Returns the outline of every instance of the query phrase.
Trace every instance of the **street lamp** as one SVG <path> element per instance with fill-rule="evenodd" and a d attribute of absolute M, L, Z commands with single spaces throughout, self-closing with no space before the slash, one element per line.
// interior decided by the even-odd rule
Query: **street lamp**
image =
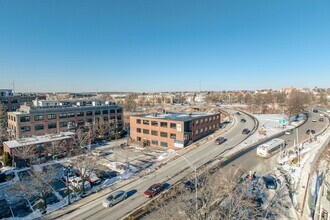
<path fill-rule="evenodd" d="M 177 154 L 177 155 L 183 158 L 189 165 L 194 171 L 195 173 L 195 192 L 196 208 L 196 212 L 198 209 L 198 185 L 197 187 L 198 183 L 197 174 L 197 170 L 196 166 L 193 165 L 187 158 L 182 155 L 178 153 Z"/>
<path fill-rule="evenodd" d="M 68 204 L 70 204 L 70 196 L 69 181 L 69 174 L 71 171 L 71 167 L 65 167 L 63 168 L 64 172 L 65 176 L 66 174 L 66 180 L 67 190 L 68 200 Z"/>

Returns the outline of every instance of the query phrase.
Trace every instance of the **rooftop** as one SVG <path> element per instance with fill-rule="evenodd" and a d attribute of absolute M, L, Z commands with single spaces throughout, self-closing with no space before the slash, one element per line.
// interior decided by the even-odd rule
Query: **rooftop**
<path fill-rule="evenodd" d="M 40 144 L 49 142 L 54 141 L 67 139 L 72 138 L 72 136 L 76 133 L 70 132 L 62 132 L 59 134 L 50 134 L 39 136 L 35 136 L 26 138 L 22 138 L 17 140 L 8 141 L 4 142 L 5 145 L 12 149 L 14 148 L 31 145 Z"/>
<path fill-rule="evenodd" d="M 214 115 L 214 113 L 202 112 L 189 113 L 179 112 L 168 112 L 166 113 L 156 113 L 146 114 L 134 115 L 134 116 L 147 118 L 160 119 L 170 120 L 177 121 L 189 121 L 193 119 L 211 115 Z"/>

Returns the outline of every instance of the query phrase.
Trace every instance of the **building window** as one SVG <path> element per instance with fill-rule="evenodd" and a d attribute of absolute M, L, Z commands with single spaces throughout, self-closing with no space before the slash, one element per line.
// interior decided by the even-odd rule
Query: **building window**
<path fill-rule="evenodd" d="M 20 117 L 20 122 L 29 122 L 30 121 L 30 117 L 28 116 L 22 116 L 24 117 Z"/>
<path fill-rule="evenodd" d="M 85 120 L 82 119 L 78 120 L 77 125 L 79 126 L 83 126 L 84 125 L 84 121 Z"/>
<path fill-rule="evenodd" d="M 205 132 L 209 131 L 208 130 L 208 127 L 205 127 Z"/>
<path fill-rule="evenodd" d="M 36 132 L 37 131 L 42 130 L 44 130 L 44 125 L 42 124 L 36 124 L 35 127 Z"/>
<path fill-rule="evenodd" d="M 203 133 L 204 129 L 202 127 L 200 130 L 200 133 Z"/>
<path fill-rule="evenodd" d="M 141 124 L 141 119 L 136 119 L 136 123 L 139 124 Z"/>
<path fill-rule="evenodd" d="M 107 117 L 103 117 L 104 122 L 105 121 L 109 121 L 109 118 Z"/>
<path fill-rule="evenodd" d="M 91 119 L 87 119 L 88 124 L 89 123 L 92 123 L 93 121 L 93 119 L 89 118 Z"/>
<path fill-rule="evenodd" d="M 141 128 L 138 128 L 136 129 L 137 133 L 141 133 Z"/>
<path fill-rule="evenodd" d="M 121 116 L 117 116 L 117 120 L 122 120 L 122 117 Z"/>
<path fill-rule="evenodd" d="M 163 127 L 167 127 L 167 122 L 160 122 L 160 126 Z"/>
<path fill-rule="evenodd" d="M 143 129 L 143 133 L 145 134 L 149 134 L 149 130 L 147 129 Z"/>
<path fill-rule="evenodd" d="M 103 109 L 102 114 L 108 114 L 109 111 L 108 110 L 104 110 Z"/>
<path fill-rule="evenodd" d="M 141 137 L 137 137 L 137 141 L 141 141 Z"/>
<path fill-rule="evenodd" d="M 149 125 L 149 120 L 143 120 L 143 124 L 145 125 Z"/>
<path fill-rule="evenodd" d="M 29 126 L 22 126 L 21 128 L 21 132 L 27 132 L 31 131 L 31 127 Z"/>
<path fill-rule="evenodd" d="M 77 115 L 77 117 L 83 117 L 84 116 L 84 112 L 78 112 Z"/>
<path fill-rule="evenodd" d="M 176 128 L 176 124 L 174 123 L 170 123 L 170 128 L 174 128 L 175 129 Z"/>
<path fill-rule="evenodd" d="M 86 114 L 88 116 L 92 116 L 93 114 L 93 112 L 91 111 L 87 111 Z"/>
<path fill-rule="evenodd" d="M 60 113 L 59 116 L 59 118 L 67 118 L 67 114 L 65 113 Z"/>
<path fill-rule="evenodd" d="M 117 109 L 117 113 L 122 113 L 122 109 Z"/>
<path fill-rule="evenodd" d="M 199 129 L 195 130 L 195 135 L 198 135 L 199 134 L 199 130 L 197 130 Z"/>
<path fill-rule="evenodd" d="M 208 118 L 205 118 L 205 123 L 209 122 L 208 121 Z"/>
<path fill-rule="evenodd" d="M 115 114 L 117 112 L 114 110 L 110 110 L 110 114 Z"/>
<path fill-rule="evenodd" d="M 75 117 L 75 113 L 73 112 L 69 113 L 67 115 L 68 118 L 72 118 Z"/>
<path fill-rule="evenodd" d="M 171 139 L 176 139 L 176 134 L 171 133 L 170 136 Z"/>
<path fill-rule="evenodd" d="M 205 119 L 200 119 L 200 124 L 203 124 L 204 120 Z"/>
<path fill-rule="evenodd" d="M 12 102 L 10 103 L 14 104 L 18 103 L 18 100 L 16 99 L 10 101 Z"/>
<path fill-rule="evenodd" d="M 168 147 L 168 143 L 166 142 L 160 142 L 160 146 L 164 147 Z"/>
<path fill-rule="evenodd" d="M 154 126 L 158 126 L 158 121 L 151 121 L 151 125 Z"/>
<path fill-rule="evenodd" d="M 56 128 L 56 123 L 49 123 L 48 125 L 48 129 L 52 129 Z"/>
<path fill-rule="evenodd" d="M 48 119 L 56 119 L 56 114 L 48 114 Z"/>
<path fill-rule="evenodd" d="M 36 115 L 34 118 L 35 121 L 39 121 L 44 120 L 44 116 L 42 115 Z"/>
<path fill-rule="evenodd" d="M 197 126 L 199 124 L 199 120 L 196 120 L 195 122 L 195 126 Z"/>
<path fill-rule="evenodd" d="M 160 136 L 162 137 L 166 137 L 167 138 L 168 137 L 168 133 L 166 132 L 160 132 Z"/>
<path fill-rule="evenodd" d="M 219 116 L 216 116 L 216 119 L 219 119 Z"/>
<path fill-rule="evenodd" d="M 100 115 L 101 113 L 101 111 L 100 110 L 96 110 L 95 113 L 95 115 Z"/>
<path fill-rule="evenodd" d="M 158 131 L 156 131 L 152 130 L 151 133 L 151 135 L 158 136 Z"/>
<path fill-rule="evenodd" d="M 67 127 L 68 125 L 68 123 L 66 122 L 60 122 L 60 127 Z"/>
<path fill-rule="evenodd" d="M 154 145 L 158 146 L 158 141 L 157 140 L 153 140 L 151 141 L 152 145 Z"/>

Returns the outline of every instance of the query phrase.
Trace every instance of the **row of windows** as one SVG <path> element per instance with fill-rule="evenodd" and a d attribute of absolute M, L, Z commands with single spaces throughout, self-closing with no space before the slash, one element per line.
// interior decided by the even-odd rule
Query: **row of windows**
<path fill-rule="evenodd" d="M 161 141 L 159 146 L 159 142 L 156 140 L 151 140 L 151 144 L 155 146 L 168 147 L 168 143 L 167 142 L 163 142 Z M 142 141 L 142 138 L 141 137 L 137 137 L 137 141 Z"/>
<path fill-rule="evenodd" d="M 150 131 L 148 129 L 144 129 L 138 128 L 136 129 L 137 133 L 141 133 L 141 131 L 145 134 L 150 134 Z M 168 133 L 166 132 L 159 132 L 159 136 L 162 137 L 168 138 L 166 137 L 168 137 Z M 152 130 L 151 131 L 151 135 L 156 136 L 158 136 L 158 131 Z M 176 134 L 170 133 L 170 138 L 172 139 L 176 139 Z"/>
<path fill-rule="evenodd" d="M 142 123 L 145 125 L 150 125 L 150 122 L 152 126 L 158 126 L 159 122 L 158 124 L 158 121 L 151 121 L 151 122 L 148 120 L 143 120 Z M 168 127 L 168 123 L 166 122 L 160 122 L 160 127 Z M 176 128 L 176 124 L 174 123 L 170 123 L 170 128 L 174 128 L 174 129 Z M 136 123 L 138 124 L 142 124 L 141 123 L 141 119 L 136 119 Z"/>
<path fill-rule="evenodd" d="M 198 126 L 196 125 L 201 124 L 217 120 L 219 120 L 220 116 L 219 118 L 219 115 L 215 116 L 206 118 L 203 118 L 199 120 L 197 120 L 193 122 L 193 126 Z"/>
<path fill-rule="evenodd" d="M 202 134 L 203 132 L 207 132 L 208 130 L 211 131 L 211 130 L 216 128 L 218 126 L 214 125 L 212 126 L 211 126 L 199 129 L 195 130 L 195 134 L 194 132 L 195 135 Z"/>
<path fill-rule="evenodd" d="M 72 112 L 70 113 L 62 113 L 58 114 L 58 117 L 61 118 L 71 118 L 75 117 L 75 114 L 76 113 Z M 30 120 L 30 116 L 23 116 L 19 118 L 21 122 L 29 122 Z M 45 115 L 35 115 L 34 118 L 35 121 L 40 121 L 45 119 L 44 116 Z M 48 114 L 47 117 L 49 119 L 55 119 L 57 118 L 56 114 Z M 85 113 L 83 112 L 78 112 L 76 115 L 78 116 L 76 117 L 81 117 L 85 116 Z M 87 113 L 86 111 L 86 116 L 92 116 L 93 114 L 93 112 L 92 111 L 88 111 Z M 95 111 L 95 115 L 100 115 L 101 111 Z M 110 120 L 116 119 L 115 118 L 115 116 L 110 116 Z M 117 120 L 121 120 L 121 116 L 119 116 L 118 115 Z M 11 121 L 13 118 L 15 122 L 15 117 L 10 117 Z M 103 112 L 105 111 L 108 112 L 108 110 L 104 110 Z M 110 110 L 110 112 L 112 111 L 116 111 L 114 110 Z M 118 109 L 117 112 L 120 110 L 122 109 Z M 108 114 L 109 113 L 102 113 L 104 114 Z M 106 118 L 105 120 L 109 119 L 106 117 L 105 117 Z"/>

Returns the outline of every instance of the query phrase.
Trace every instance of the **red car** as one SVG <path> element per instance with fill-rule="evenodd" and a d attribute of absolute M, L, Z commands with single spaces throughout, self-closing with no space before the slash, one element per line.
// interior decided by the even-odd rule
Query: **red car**
<path fill-rule="evenodd" d="M 163 185 L 159 183 L 155 183 L 157 184 L 154 184 L 147 189 L 144 193 L 144 194 L 147 198 L 151 198 L 153 197 L 163 190 Z"/>

